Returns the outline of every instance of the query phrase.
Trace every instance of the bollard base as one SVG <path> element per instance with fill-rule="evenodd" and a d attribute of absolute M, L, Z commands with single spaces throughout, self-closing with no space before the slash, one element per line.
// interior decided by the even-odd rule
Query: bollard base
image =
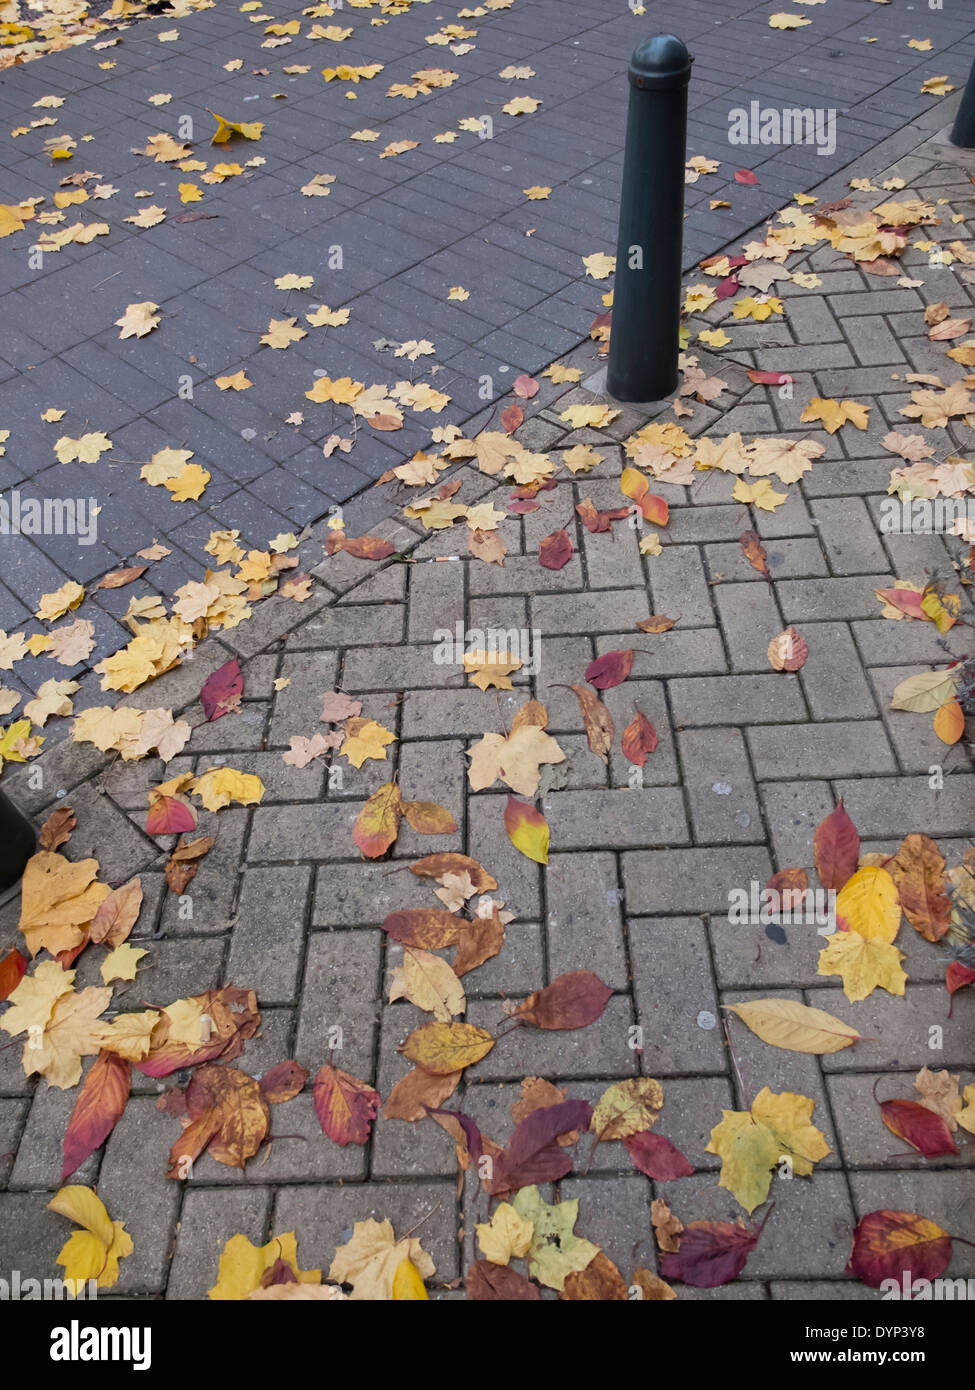
<path fill-rule="evenodd" d="M 662 397 L 644 401 L 620 401 L 609 393 L 607 388 L 608 366 L 603 366 L 589 377 L 580 383 L 583 388 L 594 393 L 606 396 L 610 399 L 626 407 L 651 413 L 668 405 L 674 392 Z"/>

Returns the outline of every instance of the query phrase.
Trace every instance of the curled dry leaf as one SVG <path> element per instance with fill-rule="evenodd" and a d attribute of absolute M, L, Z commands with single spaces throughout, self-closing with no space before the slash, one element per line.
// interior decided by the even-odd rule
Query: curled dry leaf
<path fill-rule="evenodd" d="M 608 762 L 608 754 L 612 746 L 614 727 L 611 715 L 606 707 L 590 689 L 580 685 L 573 685 L 569 687 L 575 694 L 580 706 L 590 750 L 605 763 Z"/>
<path fill-rule="evenodd" d="M 39 837 L 39 845 L 42 850 L 54 851 L 67 842 L 77 825 L 77 821 L 73 809 L 69 806 L 63 806 L 56 809 L 47 819 L 41 829 Z"/>
<path fill-rule="evenodd" d="M 775 670 L 791 672 L 796 672 L 804 665 L 808 655 L 808 647 L 805 641 L 795 628 L 791 626 L 770 641 L 767 654 L 769 662 Z"/>

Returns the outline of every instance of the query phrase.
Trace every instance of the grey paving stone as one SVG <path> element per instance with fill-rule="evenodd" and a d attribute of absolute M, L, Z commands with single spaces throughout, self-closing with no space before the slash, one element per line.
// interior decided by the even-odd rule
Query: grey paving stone
<path fill-rule="evenodd" d="M 623 936 L 622 916 L 615 855 L 608 853 L 552 855 L 546 876 L 547 900 L 547 932 L 550 966 L 553 975 L 579 970 L 592 970 L 613 989 L 626 990 L 628 981 L 628 964 Z"/>
<path fill-rule="evenodd" d="M 164 1179 L 169 1149 L 178 1136 L 178 1122 L 156 1110 L 153 1100 L 133 1095 L 107 1141 L 97 1191 L 109 1211 L 120 1214 L 114 1219 L 123 1219 L 135 1247 L 133 1254 L 121 1262 L 117 1288 L 120 1293 L 154 1292 L 163 1290 L 167 1276 L 180 1195 L 177 1181 Z"/>
<path fill-rule="evenodd" d="M 707 936 L 701 921 L 695 918 L 670 918 L 661 920 L 629 919 L 628 930 L 634 973 L 637 1023 L 642 1029 L 642 1070 L 649 1075 L 688 1074 L 701 1075 L 726 1070 L 723 1036 L 720 1029 L 702 1027 L 697 1020 L 703 1012 L 718 1018 L 717 998 L 709 959 Z"/>
<path fill-rule="evenodd" d="M 794 729 L 787 726 L 771 726 L 746 730 L 748 743 L 758 780 L 789 779 L 797 777 L 838 778 L 850 773 L 873 778 L 893 770 L 894 760 L 882 724 L 876 721 L 838 722 L 827 724 L 802 726 Z"/>
<path fill-rule="evenodd" d="M 680 726 L 800 722 L 806 719 L 806 708 L 797 677 L 784 673 L 748 675 L 702 677 L 672 680 L 667 683 L 675 721 Z"/>
<path fill-rule="evenodd" d="M 217 1282 L 219 1271 L 219 1254 L 232 1236 L 242 1233 L 257 1246 L 264 1245 L 272 1193 L 270 1188 L 226 1189 L 213 1188 L 195 1189 L 191 1185 L 185 1194 L 180 1213 L 180 1231 L 169 1274 L 166 1290 L 167 1299 L 202 1300 Z M 299 1250 L 299 1263 L 305 1268 L 304 1252 Z"/>
<path fill-rule="evenodd" d="M 372 1001 L 379 978 L 381 944 L 376 934 L 360 932 L 318 932 L 311 936 L 307 944 L 295 1058 L 314 1074 L 326 1063 L 330 1049 L 335 1046 L 335 1064 L 366 1080 L 371 1073 L 377 1027 L 376 1008 L 363 1005 L 363 985 Z"/>
<path fill-rule="evenodd" d="M 699 843 L 753 843 L 761 832 L 760 811 L 743 739 L 738 731 L 725 728 L 692 730 L 679 733 L 678 740 L 695 841 Z"/>
<path fill-rule="evenodd" d="M 622 868 L 627 912 L 633 914 L 728 913 L 728 888 L 755 878 L 765 884 L 772 871 L 767 851 L 763 847 L 752 846 L 745 848 L 672 849 L 629 852 L 622 855 Z"/>
<path fill-rule="evenodd" d="M 246 870 L 242 875 L 236 925 L 233 929 L 226 970 L 228 982 L 244 979 L 254 980 L 260 1003 L 286 1003 L 293 998 L 298 981 L 307 902 L 311 880 L 311 868 L 302 866 Z"/>
<path fill-rule="evenodd" d="M 717 587 L 715 594 L 720 621 L 731 659 L 732 668 L 737 671 L 768 671 L 767 649 L 770 642 L 783 628 L 772 590 L 766 586 L 760 587 L 750 584 L 724 584 Z M 782 583 L 776 587 L 781 591 Z"/>
<path fill-rule="evenodd" d="M 846 624 L 818 623 L 804 626 L 803 635 L 810 649 L 799 676 L 813 720 L 874 719 L 877 713 L 877 707 L 868 681 L 860 666 L 856 648 Z"/>

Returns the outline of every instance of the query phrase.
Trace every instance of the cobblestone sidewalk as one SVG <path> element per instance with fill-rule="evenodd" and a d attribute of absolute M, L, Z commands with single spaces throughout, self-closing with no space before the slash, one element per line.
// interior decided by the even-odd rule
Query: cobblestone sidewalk
<path fill-rule="evenodd" d="M 314 1071 L 325 1062 L 332 1028 L 344 1030 L 342 1065 L 386 1094 L 407 1068 L 395 1049 L 427 1015 L 384 996 L 399 953 L 378 928 L 391 910 L 436 905 L 429 885 L 404 871 L 421 853 L 460 849 L 490 869 L 514 918 L 501 954 L 467 977 L 468 1021 L 494 1029 L 505 1004 L 569 970 L 594 970 L 615 991 L 599 1022 L 579 1032 L 516 1031 L 467 1074 L 453 1102 L 504 1144 L 522 1077 L 540 1075 L 593 1102 L 610 1081 L 639 1074 L 660 1078 L 666 1099 L 658 1127 L 690 1158 L 695 1175 L 656 1185 L 632 1170 L 619 1143 L 599 1146 L 590 1172 L 562 1181 L 558 1195 L 580 1199 L 577 1232 L 598 1243 L 628 1277 L 635 1262 L 654 1267 L 649 1202 L 663 1196 L 683 1221 L 743 1215 L 704 1149 L 723 1109 L 746 1109 L 763 1086 L 809 1096 L 832 1151 L 809 1178 L 774 1182 L 775 1209 L 740 1281 L 712 1292 L 677 1285 L 679 1298 L 874 1299 L 877 1293 L 843 1277 L 853 1224 L 877 1207 L 920 1212 L 954 1234 L 972 1237 L 970 1139 L 955 1159 L 900 1153 L 869 1092 L 908 1096 L 920 1067 L 950 1068 L 971 1083 L 975 994 L 961 990 L 949 1019 L 943 972 L 950 954 L 901 924 L 909 983 L 902 999 L 879 990 L 858 1005 L 815 969 L 822 942 L 811 927 L 789 928 L 784 942 L 725 921 L 729 891 L 788 867 L 812 868 L 813 828 L 842 799 L 868 851 L 894 852 L 904 834 L 924 830 L 955 865 L 969 842 L 974 783 L 969 744 L 938 743 L 926 717 L 889 710 L 891 688 L 905 676 L 971 652 L 970 628 L 959 624 L 942 640 L 931 623 L 883 620 L 873 588 L 956 575 L 944 537 L 884 534 L 877 522 L 894 460 L 879 444 L 909 396 L 904 374 L 950 367 L 923 320 L 928 302 L 969 312 L 973 287 L 961 264 L 933 268 L 923 250 L 906 251 L 904 273 L 924 280 L 916 289 L 866 275 L 840 253 L 819 248 L 805 258 L 818 286 L 784 285 L 785 322 L 732 327 L 733 345 L 722 358 L 693 350 L 728 386 L 714 405 L 694 405 L 687 432 L 817 438 L 827 450 L 773 514 L 730 502 L 730 478 L 712 471 L 691 488 L 665 488 L 672 509 L 659 556 L 642 556 L 632 526 L 594 535 L 579 525 L 574 505 L 618 506 L 623 440 L 647 422 L 647 413 L 625 407 L 604 430 L 568 430 L 560 412 L 592 393 L 543 379 L 518 439 L 557 458 L 580 443 L 598 451 L 599 466 L 540 495 L 540 511 L 503 523 L 508 555 L 502 568 L 469 558 L 458 535 L 392 517 L 371 527 L 411 560 L 375 567 L 341 553 L 316 566 L 313 595 L 303 606 L 271 598 L 245 623 L 123 703 L 190 711 L 204 677 L 234 654 L 245 669 L 242 712 L 196 728 L 187 757 L 124 764 L 64 741 L 3 784 L 37 818 L 66 801 L 79 818 L 68 857 L 97 856 L 110 883 L 141 874 L 147 900 L 134 936 L 150 951 L 136 982 L 116 990 L 123 1007 L 165 1003 L 225 983 L 257 988 L 264 1023 L 239 1064 L 255 1074 L 291 1056 Z M 154 1107 L 161 1084 L 142 1078 L 107 1146 L 79 1170 L 134 1237 L 116 1295 L 198 1299 L 214 1284 L 222 1244 L 239 1230 L 257 1243 L 294 1228 L 302 1264 L 326 1266 L 356 1220 L 390 1217 L 398 1233 L 419 1223 L 441 1286 L 464 1274 L 487 1199 L 457 1196 L 454 1144 L 435 1124 L 378 1119 L 369 1144 L 339 1149 L 322 1137 L 308 1092 L 274 1110 L 274 1144 L 241 1173 L 202 1158 L 185 1185 L 163 1177 L 176 1122 Z M 65 1227 L 43 1204 L 60 1183 L 60 1142 L 77 1094 L 25 1084 L 16 1047 L 0 1050 L 0 1223 L 5 1265 L 50 1276 Z M 501 730 L 530 693 L 543 702 L 569 763 L 566 784 L 541 798 L 554 850 L 545 871 L 515 851 L 502 828 L 503 795 L 468 791 L 463 750 L 487 729 Z M 267 790 L 260 807 L 201 814 L 200 831 L 218 836 L 192 887 L 193 919 L 184 921 L 160 871 L 169 844 L 144 835 L 146 789 L 166 777 L 223 762 L 261 776 Z M 571 685 L 596 655 L 630 646 L 637 652 L 632 677 L 604 697 L 619 731 L 637 703 L 661 736 L 639 788 L 618 748 L 606 766 L 589 752 Z M 369 763 L 332 786 L 321 760 L 300 771 L 281 761 L 291 736 L 317 731 L 322 692 L 337 686 L 398 736 L 385 763 Z M 494 699 L 433 658 L 436 632 L 454 626 L 539 630 L 540 669 Z M 865 1041 L 823 1059 L 771 1048 L 723 1013 L 721 1005 L 767 996 L 810 1002 L 854 1024 Z M 351 833 L 364 800 L 394 769 L 407 796 L 443 802 L 460 829 L 432 840 L 404 829 L 389 862 L 363 863 Z M 946 199 L 943 240 L 971 237 L 946 214 L 971 211 L 970 175 L 929 144 L 885 171 L 907 181 L 899 197 Z M 854 398 L 873 406 L 867 432 L 800 427 L 797 415 L 811 396 Z M 769 671 L 768 641 L 794 622 L 811 652 L 797 675 Z M 510 491 L 466 465 L 442 476 L 462 483 L 456 500 L 506 502 Z M 538 565 L 538 541 L 561 525 L 572 533 L 577 553 L 557 572 Z M 738 537 L 753 525 L 768 551 L 769 584 L 744 561 Z M 749 381 L 749 366 L 793 373 L 794 399 Z M 928 431 L 939 457 L 971 447 L 971 430 Z M 673 631 L 645 636 L 635 626 L 653 612 L 677 619 Z M 16 942 L 17 900 L 0 909 L 0 944 Z M 590 343 L 565 358 L 590 378 L 599 365 Z M 972 1251 L 957 1246 L 949 1274 L 975 1275 Z M 98 982 L 94 961 L 80 957 L 78 985 Z M 642 1053 L 628 1046 L 634 1024 L 643 1030 Z M 943 787 L 931 789 L 931 765 L 943 768 Z M 709 311 L 710 328 L 732 312 Z"/>

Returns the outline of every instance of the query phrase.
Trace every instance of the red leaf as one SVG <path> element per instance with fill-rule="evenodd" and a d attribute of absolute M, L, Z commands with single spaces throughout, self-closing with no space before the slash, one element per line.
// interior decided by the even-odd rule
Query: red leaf
<path fill-rule="evenodd" d="M 344 1147 L 351 1143 L 363 1145 L 367 1142 L 380 1101 L 380 1095 L 366 1083 L 329 1064 L 322 1067 L 315 1079 L 313 1093 L 315 1109 L 324 1133 L 338 1145 Z"/>
<path fill-rule="evenodd" d="M 130 1093 L 131 1069 L 129 1061 L 115 1054 L 102 1050 L 98 1055 L 82 1086 L 63 1139 L 63 1164 L 61 1178 L 62 1183 L 105 1141 L 124 1111 Z"/>
<path fill-rule="evenodd" d="M 975 970 L 966 966 L 960 961 L 951 961 L 946 970 L 946 987 L 951 997 L 960 989 L 975 982 Z M 953 996 L 948 1014 L 950 1019 L 953 1006 Z"/>
<path fill-rule="evenodd" d="M 559 1180 L 572 1171 L 573 1163 L 569 1151 L 558 1144 L 558 1137 L 575 1130 L 588 1131 L 593 1110 L 587 1101 L 568 1100 L 558 1104 L 533 1111 L 516 1128 L 507 1147 L 495 1158 L 494 1175 L 486 1188 L 492 1196 L 505 1196 L 529 1185 Z"/>
<path fill-rule="evenodd" d="M 644 766 L 647 755 L 655 751 L 658 744 L 658 737 L 653 724 L 638 710 L 633 719 L 623 732 L 622 739 L 622 752 L 630 763 L 640 767 Z"/>
<path fill-rule="evenodd" d="M 157 798 L 150 807 L 146 819 L 145 829 L 148 834 L 153 835 L 182 833 L 196 828 L 197 820 L 194 810 L 188 803 L 176 797 L 163 796 Z"/>
<path fill-rule="evenodd" d="M 903 1099 L 894 1099 L 879 1103 L 883 1122 L 888 1129 L 925 1157 L 932 1157 L 959 1153 L 943 1117 L 920 1103 Z"/>
<path fill-rule="evenodd" d="M 540 1288 L 509 1266 L 500 1266 L 486 1260 L 479 1260 L 472 1265 L 466 1279 L 467 1299 L 473 1301 L 540 1301 Z"/>
<path fill-rule="evenodd" d="M 512 385 L 513 393 L 523 399 L 529 399 L 535 396 L 539 389 L 539 382 L 531 376 L 525 373 L 521 373 L 515 380 Z"/>
<path fill-rule="evenodd" d="M 859 1278 L 870 1287 L 879 1288 L 885 1279 L 894 1278 L 900 1286 L 906 1274 L 913 1283 L 916 1278 L 934 1279 L 942 1274 L 952 1258 L 951 1237 L 933 1222 L 914 1213 L 882 1209 L 866 1214 L 856 1227 L 846 1272 Z"/>
<path fill-rule="evenodd" d="M 739 281 L 737 276 L 733 274 L 721 280 L 716 290 L 716 299 L 720 301 L 734 296 L 739 290 Z"/>
<path fill-rule="evenodd" d="M 740 184 L 751 185 L 758 185 L 758 178 L 752 171 L 744 169 L 740 169 L 735 172 L 734 178 L 736 182 Z"/>
<path fill-rule="evenodd" d="M 748 369 L 748 375 L 751 381 L 756 384 L 775 385 L 780 385 L 792 382 L 793 378 L 785 373 L 766 370 Z"/>
<path fill-rule="evenodd" d="M 650 1178 L 657 1181 L 668 1181 L 693 1174 L 694 1170 L 685 1157 L 665 1136 L 649 1130 L 624 1138 L 625 1146 L 636 1167 Z"/>
<path fill-rule="evenodd" d="M 658 1261 L 660 1274 L 666 1279 L 676 1279 L 697 1288 L 714 1288 L 730 1282 L 739 1276 L 757 1242 L 763 1228 L 751 1229 L 729 1222 L 703 1221 L 688 1224 L 681 1235 L 679 1250 L 675 1253 L 661 1253 Z"/>
<path fill-rule="evenodd" d="M 613 991 L 593 973 L 586 970 L 561 974 L 548 986 L 535 992 L 517 1008 L 514 1016 L 529 1024 L 544 1029 L 574 1029 L 586 1027 L 601 1016 Z"/>
<path fill-rule="evenodd" d="M 301 1092 L 308 1077 L 308 1071 L 294 1060 L 286 1060 L 264 1073 L 260 1079 L 259 1088 L 264 1100 L 270 1104 L 282 1103 L 293 1098 Z"/>
<path fill-rule="evenodd" d="M 585 680 L 596 689 L 602 690 L 612 688 L 624 682 L 631 672 L 634 656 L 632 648 L 607 653 L 591 662 L 587 667 L 584 676 Z"/>
<path fill-rule="evenodd" d="M 539 561 L 542 566 L 554 570 L 558 570 L 564 567 L 573 554 L 573 543 L 566 530 L 562 529 L 554 532 L 544 538 L 539 547 Z"/>
<path fill-rule="evenodd" d="M 535 499 L 520 499 L 509 503 L 507 509 L 510 513 L 517 514 L 528 514 L 536 512 L 540 509 L 540 505 Z"/>
<path fill-rule="evenodd" d="M 521 407 L 515 403 L 503 409 L 500 418 L 506 433 L 512 434 L 520 427 L 524 420 L 524 413 Z"/>
<path fill-rule="evenodd" d="M 814 861 L 821 883 L 826 890 L 840 890 L 857 869 L 860 841 L 856 829 L 841 802 L 817 827 L 814 836 Z"/>
<path fill-rule="evenodd" d="M 238 660 L 234 658 L 212 673 L 200 690 L 200 700 L 203 707 L 207 722 L 211 722 L 234 710 L 239 710 L 241 697 L 243 692 L 243 679 Z"/>
<path fill-rule="evenodd" d="M 28 958 L 20 953 L 17 948 L 11 948 L 10 952 L 0 961 L 0 1001 L 6 999 L 19 984 L 27 968 Z"/>

